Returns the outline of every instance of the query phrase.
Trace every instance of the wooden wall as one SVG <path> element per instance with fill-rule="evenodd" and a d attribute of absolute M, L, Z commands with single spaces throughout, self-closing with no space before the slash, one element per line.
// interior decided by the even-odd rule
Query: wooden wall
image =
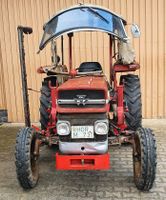
<path fill-rule="evenodd" d="M 50 46 L 49 46 L 37 56 L 38 47 L 42 34 L 42 26 L 50 17 L 60 10 L 79 3 L 81 0 L 0 0 L 0 26 L 0 109 L 8 109 L 9 122 L 20 122 L 24 121 L 23 114 L 22 96 L 21 87 L 20 70 L 18 52 L 17 31 L 16 29 L 18 25 L 25 25 L 33 27 L 33 34 L 25 37 L 26 58 L 28 78 L 28 86 L 33 89 L 40 90 L 42 76 L 37 74 L 36 71 L 37 67 L 43 65 L 50 64 Z M 166 4 L 165 0 L 82 0 L 81 3 L 86 3 L 97 4 L 108 8 L 120 14 L 130 23 L 135 22 L 140 26 L 141 31 L 141 35 L 140 39 L 133 39 L 132 42 L 136 51 L 137 59 L 141 63 L 141 68 L 139 72 L 136 72 L 140 75 L 142 88 L 143 114 L 144 118 L 162 118 L 166 117 L 166 72 L 165 68 L 166 62 Z M 74 41 L 74 64 L 77 68 L 82 61 L 97 60 L 102 64 L 107 75 L 109 74 L 108 51 L 108 36 L 101 33 L 80 33 L 81 34 L 76 33 Z M 38 121 L 39 113 L 38 114 L 39 104 L 39 93 L 30 91 L 30 104 L 32 121 Z M 65 37 L 65 52 L 68 48 Z M 65 59 L 65 63 L 68 65 L 67 53 Z M 128 25 L 127 30 L 130 36 L 130 28 Z"/>
<path fill-rule="evenodd" d="M 6 97 L 4 85 L 4 74 L 2 60 L 2 56 L 1 45 L 1 41 L 0 44 L 0 109 L 7 109 L 6 101 Z"/>

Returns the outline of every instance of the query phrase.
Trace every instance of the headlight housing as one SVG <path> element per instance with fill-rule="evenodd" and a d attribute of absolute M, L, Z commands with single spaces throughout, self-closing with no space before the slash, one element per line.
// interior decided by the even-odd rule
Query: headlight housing
<path fill-rule="evenodd" d="M 108 121 L 106 120 L 98 120 L 100 121 L 96 121 L 95 124 L 95 133 L 99 135 L 106 135 L 108 132 Z"/>
<path fill-rule="evenodd" d="M 57 134 L 63 136 L 71 134 L 70 133 L 70 123 L 67 121 L 58 121 L 57 124 Z"/>

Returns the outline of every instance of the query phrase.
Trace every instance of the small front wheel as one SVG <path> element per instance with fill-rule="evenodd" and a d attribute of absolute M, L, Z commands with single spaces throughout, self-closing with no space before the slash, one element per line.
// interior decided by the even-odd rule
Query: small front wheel
<path fill-rule="evenodd" d="M 141 128 L 138 128 L 134 135 L 133 154 L 133 162 L 134 180 L 135 184 L 138 189 L 144 191 L 149 191 L 152 187 L 155 179 L 156 171 L 156 145 L 154 135 L 152 134 L 152 130 L 150 129 L 139 127 Z"/>
<path fill-rule="evenodd" d="M 38 182 L 39 174 L 38 160 L 39 154 L 39 141 L 36 133 L 34 130 L 34 129 L 26 127 L 20 130 L 17 135 L 16 142 L 15 160 L 17 177 L 20 184 L 24 189 L 30 189 L 36 186 L 37 182 Z"/>

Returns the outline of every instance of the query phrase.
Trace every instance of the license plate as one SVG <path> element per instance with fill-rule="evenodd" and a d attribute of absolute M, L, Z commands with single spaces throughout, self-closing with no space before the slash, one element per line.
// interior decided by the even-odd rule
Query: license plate
<path fill-rule="evenodd" d="M 76 139 L 79 138 L 77 139 L 82 138 L 94 138 L 94 131 L 93 126 L 72 126 L 71 135 L 72 138 Z"/>

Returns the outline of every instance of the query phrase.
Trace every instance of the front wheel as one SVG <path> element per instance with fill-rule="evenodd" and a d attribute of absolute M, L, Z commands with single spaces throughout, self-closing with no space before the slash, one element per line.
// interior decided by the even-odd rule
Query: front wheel
<path fill-rule="evenodd" d="M 134 180 L 135 184 L 138 189 L 144 191 L 149 191 L 152 187 L 155 179 L 156 171 L 156 144 L 154 136 L 151 129 L 143 128 L 138 128 L 134 135 L 133 154 L 133 162 Z"/>
<path fill-rule="evenodd" d="M 37 182 L 38 182 L 39 174 L 38 160 L 39 152 L 39 141 L 37 135 L 34 130 L 34 129 L 27 127 L 20 130 L 17 135 L 16 142 L 15 160 L 17 177 L 20 184 L 24 189 L 30 189 L 36 186 Z"/>

